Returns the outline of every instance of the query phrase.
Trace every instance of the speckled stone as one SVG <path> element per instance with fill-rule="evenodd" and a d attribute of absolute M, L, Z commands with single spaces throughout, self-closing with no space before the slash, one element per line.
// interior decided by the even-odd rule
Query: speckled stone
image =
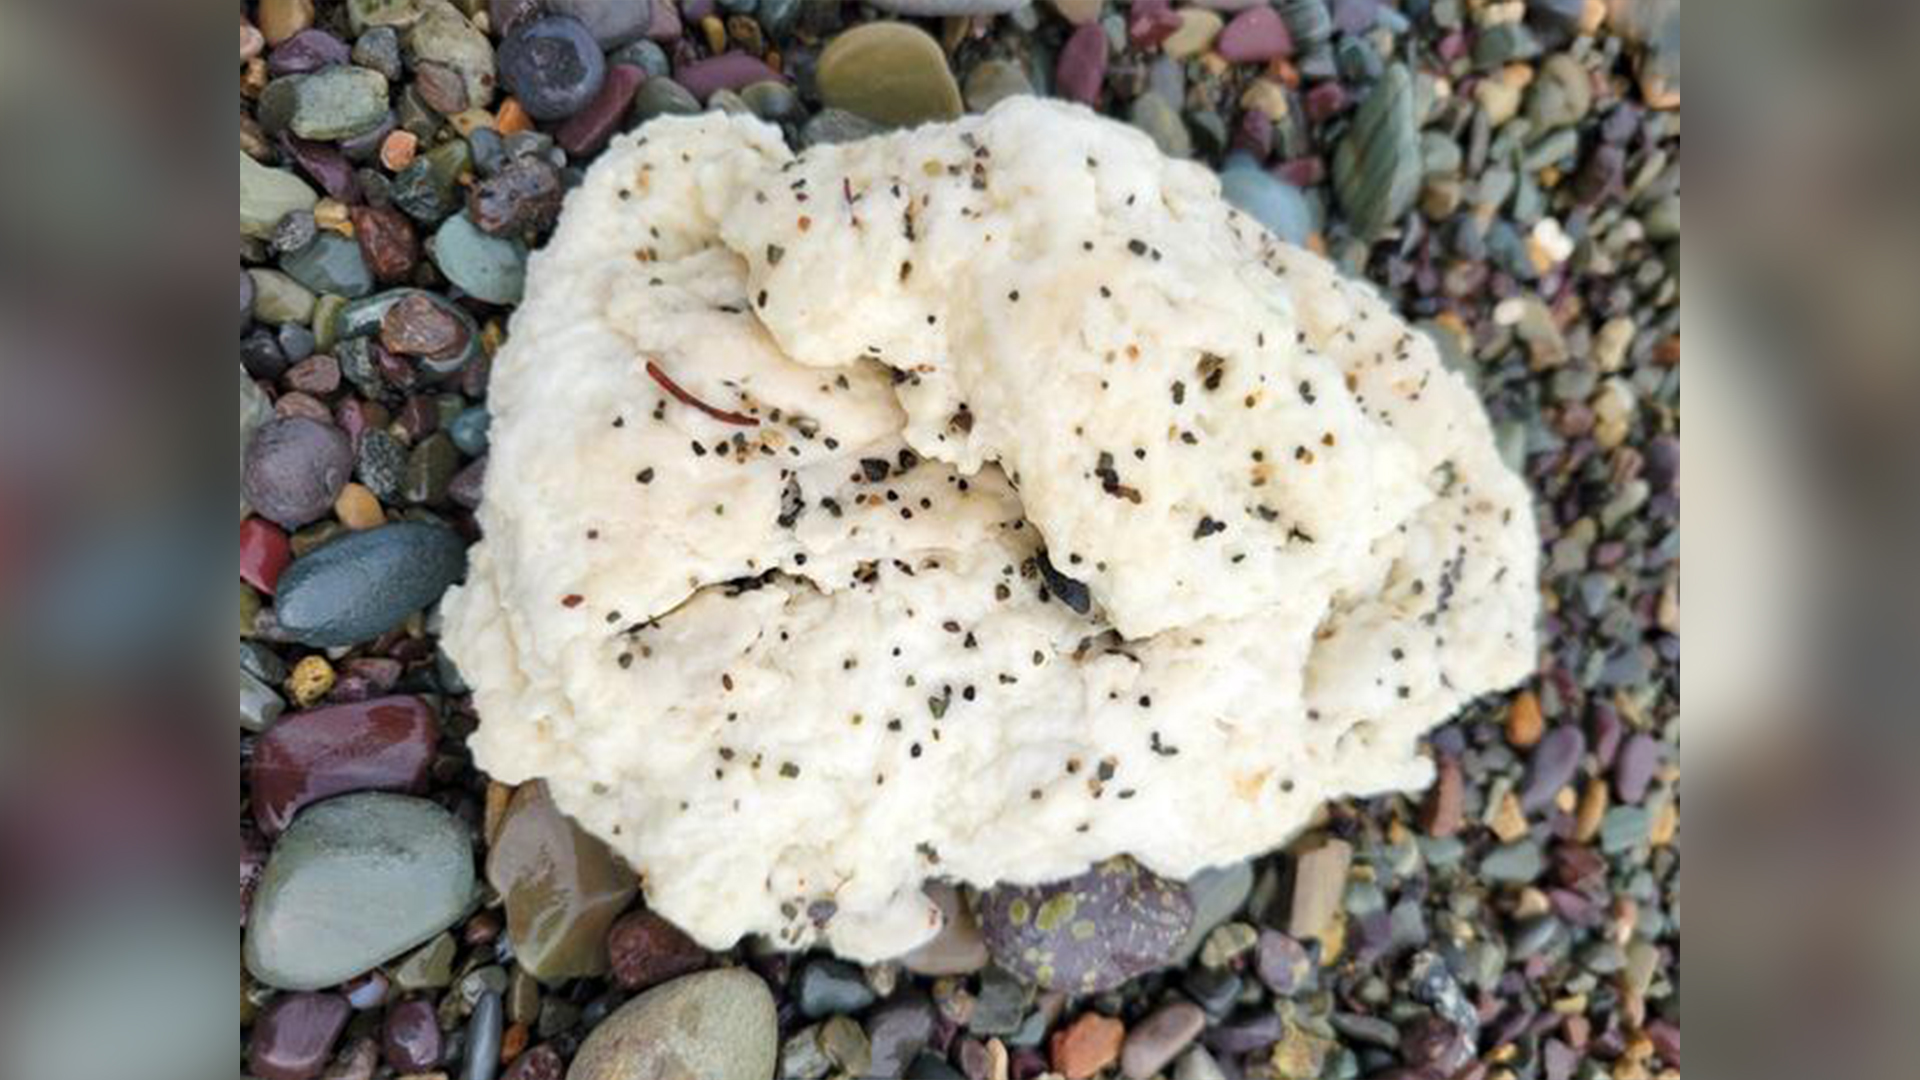
<path fill-rule="evenodd" d="M 1081 993 L 1102 991 L 1168 962 L 1194 917 L 1192 905 L 1183 886 L 1155 876 L 1128 858 L 1119 857 L 1105 861 L 1075 878 L 1042 886 L 1001 886 L 982 895 L 979 915 L 988 947 L 996 964 L 1043 987 Z"/>

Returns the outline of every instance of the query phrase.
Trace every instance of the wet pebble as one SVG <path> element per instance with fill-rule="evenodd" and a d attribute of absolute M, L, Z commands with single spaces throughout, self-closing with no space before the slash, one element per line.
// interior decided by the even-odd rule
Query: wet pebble
<path fill-rule="evenodd" d="M 554 135 L 557 144 L 575 158 L 588 156 L 602 148 L 623 123 L 636 91 L 646 76 L 639 67 L 616 63 L 609 68 L 600 88 L 589 102 L 557 128 Z"/>
<path fill-rule="evenodd" d="M 352 1010 L 345 998 L 333 993 L 289 993 L 275 998 L 253 1023 L 247 1050 L 247 1070 L 261 1080 L 311 1080 L 323 1070 Z"/>
<path fill-rule="evenodd" d="M 533 119 L 564 119 L 587 107 L 607 77 L 607 62 L 585 24 L 570 15 L 547 15 L 518 24 L 499 49 L 499 71 L 504 82 Z"/>
<path fill-rule="evenodd" d="M 438 600 L 447 587 L 465 573 L 465 545 L 455 533 L 443 527 L 417 522 L 397 522 L 342 537 L 296 559 L 280 579 L 274 610 L 281 630 L 294 640 L 314 646 L 350 645 L 368 640 L 399 625 L 410 614 Z"/>
<path fill-rule="evenodd" d="M 444 810 L 422 799 L 387 793 L 365 792 L 340 796 L 309 807 L 279 839 L 255 892 L 243 948 L 248 969 L 261 982 L 288 990 L 306 990 L 332 985 L 399 955 L 450 925 L 468 908 L 475 887 L 468 830 Z"/>
<path fill-rule="evenodd" d="M 1586 746 L 1585 735 L 1577 725 L 1563 724 L 1548 731 L 1534 749 L 1529 765 L 1526 783 L 1520 794 L 1521 806 L 1530 812 L 1542 809 L 1549 805 L 1560 790 L 1571 783 L 1578 771 Z"/>
<path fill-rule="evenodd" d="M 637 124 L 661 115 L 691 115 L 701 111 L 701 101 L 679 83 L 670 78 L 659 77 L 646 80 L 635 94 L 632 107 L 632 120 Z"/>
<path fill-rule="evenodd" d="M 1637 804 L 1644 799 L 1651 783 L 1663 760 L 1664 752 L 1660 742 L 1648 733 L 1638 732 L 1628 739 L 1622 747 L 1615 762 L 1613 779 L 1615 792 L 1622 803 Z"/>
<path fill-rule="evenodd" d="M 419 260 L 419 244 L 411 221 L 401 212 L 391 207 L 357 206 L 350 209 L 350 218 L 363 260 L 376 281 L 385 284 L 393 284 L 405 280 Z"/>
<path fill-rule="evenodd" d="M 874 1008 L 864 1025 L 871 1047 L 870 1075 L 895 1076 L 903 1073 L 907 1065 L 932 1039 L 936 1022 L 934 1004 L 918 991 L 907 991 Z"/>
<path fill-rule="evenodd" d="M 865 1008 L 875 1000 L 874 992 L 867 986 L 858 968 L 840 961 L 823 958 L 809 962 L 801 969 L 794 985 L 795 1000 L 804 1016 L 815 1019 L 841 1013 L 855 1013 Z"/>
<path fill-rule="evenodd" d="M 461 1080 L 493 1080 L 497 1076 L 503 1036 L 504 1016 L 503 1000 L 499 991 L 490 989 L 481 994 L 475 1002 L 467 1028 L 463 1056 L 464 1062 L 460 1074 Z"/>
<path fill-rule="evenodd" d="M 283 271 L 310 290 L 352 298 L 364 297 L 374 289 L 373 276 L 355 240 L 328 231 L 311 236 L 310 242 L 281 260 L 280 265 Z M 296 220 L 295 214 L 284 220 Z"/>
<path fill-rule="evenodd" d="M 427 0 L 422 15 L 406 33 L 406 47 L 417 68 L 422 64 L 435 64 L 459 75 L 469 106 L 483 108 L 491 103 L 504 59 L 497 58 L 490 40 L 448 0 Z"/>
<path fill-rule="evenodd" d="M 1414 113 L 1412 76 L 1403 64 L 1393 64 L 1370 92 L 1335 150 L 1332 166 L 1334 190 L 1357 235 L 1367 239 L 1379 234 L 1409 209 L 1419 189 L 1422 163 Z"/>
<path fill-rule="evenodd" d="M 338 38 L 323 30 L 308 28 L 294 34 L 273 48 L 268 58 L 268 73 L 275 77 L 293 74 L 308 74 L 326 67 L 348 63 L 350 59 L 348 46 Z"/>
<path fill-rule="evenodd" d="M 1156 94 L 1144 94 L 1133 101 L 1128 113 L 1128 121 L 1148 135 L 1163 154 L 1176 158 L 1191 157 L 1193 150 L 1192 137 L 1179 112 L 1162 97 Z"/>
<path fill-rule="evenodd" d="M 766 1080 L 774 1073 L 778 1036 L 773 998 L 760 978 L 742 969 L 732 968 L 688 975 L 646 991 L 616 1010 L 590 1032 L 574 1059 L 567 1080 L 644 1080 L 665 1076 L 696 1076 L 706 1080 Z"/>
<path fill-rule="evenodd" d="M 980 62 L 967 75 L 964 87 L 965 105 L 974 112 L 985 112 L 997 103 L 1010 97 L 1035 93 L 1028 75 L 1021 66 L 1009 61 L 994 59 Z"/>
<path fill-rule="evenodd" d="M 607 937 L 613 920 L 638 891 L 635 875 L 598 839 L 588 834 L 556 807 L 543 782 L 534 781 L 518 788 L 493 840 L 486 865 L 487 880 L 502 897 L 506 910 L 508 936 L 520 967 L 538 979 L 550 982 L 605 973 L 608 965 Z"/>
<path fill-rule="evenodd" d="M 1054 1069 L 1068 1080 L 1088 1080 L 1118 1060 L 1125 1035 L 1125 1028 L 1120 1021 L 1089 1011 L 1054 1033 L 1049 1041 L 1050 1059 Z"/>
<path fill-rule="evenodd" d="M 1055 70 L 1055 90 L 1062 97 L 1088 105 L 1096 104 L 1107 73 L 1109 42 L 1101 25 L 1090 23 L 1075 30 L 1060 51 Z"/>
<path fill-rule="evenodd" d="M 249 505 L 262 516 L 290 530 L 325 516 L 352 472 L 352 449 L 344 432 L 329 424 L 302 417 L 271 420 L 258 428 L 247 443 L 242 470 L 242 492 Z"/>
<path fill-rule="evenodd" d="M 438 740 L 438 720 L 432 709 L 418 696 L 394 696 L 306 711 L 285 717 L 256 741 L 249 774 L 253 814 L 262 831 L 270 837 L 284 830 L 301 808 L 331 796 L 359 790 L 416 791 L 423 789 Z"/>
<path fill-rule="evenodd" d="M 382 1030 L 382 1051 L 387 1064 L 401 1073 L 415 1073 L 428 1070 L 440 1064 L 444 1040 L 433 1005 L 425 999 L 412 999 L 395 1005 L 387 1011 Z"/>
<path fill-rule="evenodd" d="M 495 237 L 517 237 L 546 231 L 557 218 L 563 194 L 558 170 L 543 160 L 521 158 L 503 167 L 497 174 L 475 185 L 468 197 L 467 218 L 482 232 Z"/>
<path fill-rule="evenodd" d="M 988 947 L 997 964 L 1046 988 L 1080 993 L 1102 991 L 1168 962 L 1192 921 L 1193 907 L 1183 887 L 1155 876 L 1129 859 L 1115 857 L 1074 878 L 1041 886 L 1000 886 L 982 895 L 979 916 Z"/>
<path fill-rule="evenodd" d="M 857 26 L 838 35 L 820 55 L 817 74 L 820 97 L 828 106 L 843 109 L 882 124 L 902 126 L 953 119 L 963 111 L 960 91 L 939 43 L 925 31 L 904 22 L 875 22 Z"/>
<path fill-rule="evenodd" d="M 631 991 L 643 990 L 701 969 L 711 962 L 707 952 L 671 922 L 650 910 L 639 910 L 622 916 L 613 924 L 608 934 L 607 946 L 613 979 L 624 989 Z"/>
<path fill-rule="evenodd" d="M 377 72 L 349 65 L 332 67 L 307 75 L 291 76 L 291 110 L 287 120 L 288 129 L 301 138 L 317 140 L 341 139 L 366 131 L 379 124 L 387 113 L 388 81 Z"/>
<path fill-rule="evenodd" d="M 524 288 L 527 249 L 519 242 L 482 232 L 466 214 L 457 214 L 447 218 L 434 235 L 430 245 L 435 263 L 450 282 L 475 298 L 498 305 L 510 305 L 519 302 Z"/>
<path fill-rule="evenodd" d="M 1273 993 L 1280 996 L 1288 996 L 1310 987 L 1316 973 L 1312 953 L 1297 940 L 1276 930 L 1264 929 L 1259 933 L 1254 952 L 1254 970 L 1260 980 Z"/>
<path fill-rule="evenodd" d="M 676 82 L 697 100 L 706 101 L 719 91 L 726 90 L 737 91 L 758 82 L 778 80 L 782 77 L 753 54 L 737 50 L 716 55 L 676 69 L 674 76 Z"/>
<path fill-rule="evenodd" d="M 1158 1008 L 1138 1022 L 1127 1032 L 1120 1056 L 1121 1073 L 1130 1080 L 1145 1080 L 1159 1073 L 1196 1039 L 1206 1024 L 1206 1015 L 1196 1005 L 1182 1001 L 1173 1001 Z"/>

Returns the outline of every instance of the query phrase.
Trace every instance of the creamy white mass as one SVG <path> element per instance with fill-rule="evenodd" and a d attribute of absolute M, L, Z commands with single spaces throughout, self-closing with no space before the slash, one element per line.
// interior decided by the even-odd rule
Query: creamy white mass
<path fill-rule="evenodd" d="M 1416 740 L 1470 698 L 1521 679 L 1534 661 L 1535 536 L 1526 489 L 1501 463 L 1475 395 L 1374 293 L 1231 210 L 1203 168 L 1163 158 L 1142 134 L 1073 106 L 1018 97 L 977 118 L 792 154 L 771 126 L 728 115 L 662 119 L 614 142 L 570 196 L 554 239 L 530 261 L 527 291 L 491 377 L 492 449 L 469 581 L 444 600 L 444 644 L 473 688 L 482 723 L 471 744 L 478 764 L 506 783 L 545 777 L 556 801 L 642 872 L 649 904 L 711 947 L 753 932 L 866 960 L 903 953 L 938 928 L 923 880 L 1043 882 L 1122 851 L 1173 877 L 1284 843 L 1326 798 L 1418 787 L 1431 777 Z"/>

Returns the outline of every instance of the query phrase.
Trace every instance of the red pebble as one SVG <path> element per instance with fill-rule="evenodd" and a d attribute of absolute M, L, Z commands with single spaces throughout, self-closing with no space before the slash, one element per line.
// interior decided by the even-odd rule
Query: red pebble
<path fill-rule="evenodd" d="M 272 595 L 281 574 L 290 563 L 292 555 L 288 535 L 277 526 L 261 518 L 250 516 L 240 524 L 239 555 L 239 576 L 244 582 L 263 593 Z"/>

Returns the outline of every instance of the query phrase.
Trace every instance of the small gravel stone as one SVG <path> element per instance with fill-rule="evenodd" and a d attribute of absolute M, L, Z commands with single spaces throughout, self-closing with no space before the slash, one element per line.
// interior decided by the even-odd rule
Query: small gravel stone
<path fill-rule="evenodd" d="M 1530 813 L 1549 806 L 1561 789 L 1571 783 L 1577 772 L 1586 747 L 1585 735 L 1578 726 L 1565 723 L 1546 733 L 1535 748 L 1528 769 L 1527 782 L 1520 795 L 1521 806 Z"/>
<path fill-rule="evenodd" d="M 720 90 L 739 91 L 750 84 L 782 78 L 763 61 L 748 52 L 734 50 L 675 69 L 675 81 L 697 100 L 706 101 Z"/>
<path fill-rule="evenodd" d="M 311 1080 L 323 1070 L 352 1010 L 345 998 L 333 993 L 291 993 L 276 998 L 254 1022 L 247 1050 L 248 1071 L 261 1080 Z"/>
<path fill-rule="evenodd" d="M 1017 95 L 1035 93 L 1031 81 L 1020 65 L 1008 61 L 993 59 L 980 62 L 968 73 L 964 86 L 964 98 L 967 108 L 974 112 L 985 112 L 998 102 Z"/>
<path fill-rule="evenodd" d="M 620 986 L 629 991 L 643 990 L 705 967 L 710 962 L 706 951 L 666 919 L 650 911 L 641 910 L 624 915 L 613 924 L 608 935 L 608 949 L 613 977 Z"/>
<path fill-rule="evenodd" d="M 865 1030 L 871 1044 L 871 1074 L 877 1076 L 894 1076 L 902 1074 L 906 1066 L 933 1038 L 936 1020 L 934 1007 L 924 994 L 914 991 L 897 996 L 876 1007 L 867 1018 Z"/>
<path fill-rule="evenodd" d="M 1232 63 L 1260 63 L 1292 53 L 1292 42 L 1287 28 L 1274 8 L 1261 3 L 1240 12 L 1222 30 L 1214 46 L 1221 57 Z"/>
<path fill-rule="evenodd" d="M 420 17 L 406 33 L 406 46 L 417 70 L 421 64 L 433 64 L 456 73 L 460 78 L 469 107 L 484 108 L 493 100 L 499 72 L 495 52 L 489 39 L 448 0 L 427 0 Z"/>
<path fill-rule="evenodd" d="M 1260 979 L 1274 995 L 1285 997 L 1306 989 L 1311 983 L 1315 974 L 1313 958 L 1308 949 L 1292 937 L 1274 930 L 1265 929 L 1260 931 L 1255 948 L 1254 970 Z"/>
<path fill-rule="evenodd" d="M 803 1015 L 815 1019 L 836 1014 L 860 1012 L 874 1001 L 875 995 L 865 982 L 858 967 L 842 962 L 823 958 L 809 962 L 802 968 L 794 985 L 795 999 Z"/>
<path fill-rule="evenodd" d="M 1273 176 L 1247 156 L 1237 154 L 1230 156 L 1227 166 L 1220 174 L 1222 193 L 1227 201 L 1259 222 L 1277 237 L 1295 245 L 1304 245 L 1313 231 L 1313 212 L 1304 195 L 1296 188 Z"/>
<path fill-rule="evenodd" d="M 352 298 L 363 297 L 373 291 L 374 279 L 358 244 L 353 240 L 329 231 L 310 236 L 310 242 L 282 259 L 280 265 L 285 272 L 310 290 Z M 289 215 L 286 221 L 298 220 L 296 215 Z"/>
<path fill-rule="evenodd" d="M 1120 1021 L 1089 1011 L 1061 1030 L 1054 1033 L 1049 1044 L 1052 1067 L 1068 1080 L 1088 1080 L 1118 1060 L 1125 1035 L 1125 1027 Z"/>
<path fill-rule="evenodd" d="M 1179 27 L 1163 40 L 1161 47 L 1166 54 L 1177 59 L 1186 59 L 1197 55 L 1211 46 L 1221 31 L 1223 24 L 1221 17 L 1213 12 L 1200 7 L 1187 7 L 1178 10 Z"/>
<path fill-rule="evenodd" d="M 1055 89 L 1062 97 L 1088 105 L 1096 104 L 1108 67 L 1108 41 L 1105 33 L 1098 24 L 1086 24 L 1075 30 L 1060 51 L 1055 71 Z"/>
<path fill-rule="evenodd" d="M 1193 919 L 1192 905 L 1183 886 L 1158 878 L 1129 859 L 1117 858 L 1102 863 L 1074 878 L 1038 887 L 1000 886 L 982 895 L 979 914 L 986 942 L 997 964 L 1046 988 L 1083 993 L 1109 989 L 1130 978 L 1166 963 Z"/>
<path fill-rule="evenodd" d="M 701 102 L 684 87 L 670 78 L 657 77 L 646 80 L 635 95 L 632 108 L 632 118 L 636 125 L 661 115 L 691 115 L 701 111 Z"/>
<path fill-rule="evenodd" d="M 402 1074 L 425 1071 L 439 1064 L 444 1041 L 434 1008 L 429 1000 L 413 999 L 396 1004 L 387 1011 L 382 1031 L 382 1051 L 387 1064 Z"/>

